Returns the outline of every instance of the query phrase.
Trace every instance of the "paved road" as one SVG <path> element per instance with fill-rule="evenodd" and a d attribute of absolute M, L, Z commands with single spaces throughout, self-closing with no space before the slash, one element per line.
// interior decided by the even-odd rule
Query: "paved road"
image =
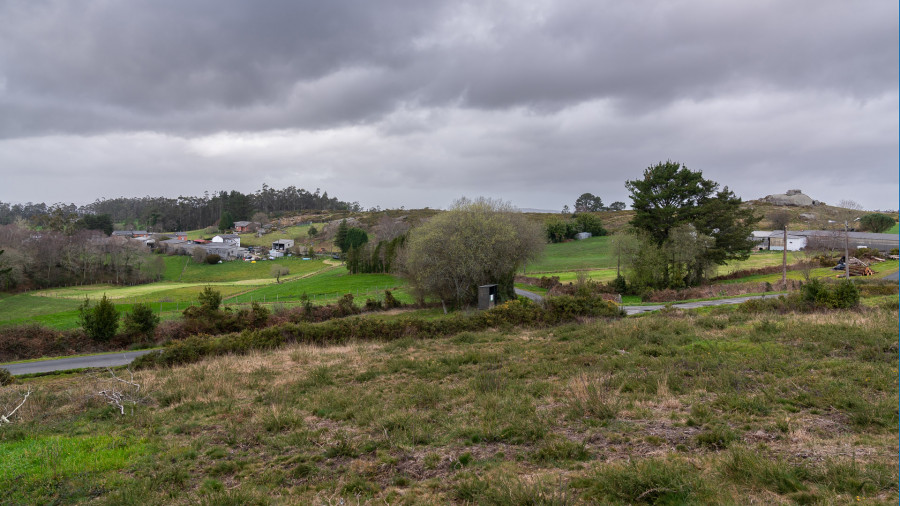
<path fill-rule="evenodd" d="M 883 277 L 882 279 L 893 281 L 897 281 L 900 282 L 900 271 L 893 273 Z"/>
<path fill-rule="evenodd" d="M 14 375 L 18 375 L 59 371 L 74 369 L 112 367 L 126 365 L 132 362 L 137 357 L 156 350 L 141 350 L 137 351 L 89 356 L 74 357 L 16 364 L 0 365 L 0 367 L 7 369 Z"/>
<path fill-rule="evenodd" d="M 779 297 L 780 293 L 771 295 L 764 295 L 737 297 L 732 298 L 672 304 L 672 307 L 684 309 L 694 309 L 703 307 L 735 304 L 739 304 L 752 299 Z M 625 310 L 627 315 L 641 314 L 659 310 L 665 308 L 664 304 L 659 305 L 637 306 L 620 306 Z M 532 292 L 515 288 L 515 293 L 520 296 L 526 297 L 536 302 L 542 302 L 542 297 Z"/>
<path fill-rule="evenodd" d="M 766 295 L 747 296 L 713 300 L 671 304 L 671 307 L 686 309 L 694 309 L 703 307 L 724 305 L 739 304 L 751 299 L 772 298 L 778 298 L 781 294 Z M 650 306 L 622 306 L 628 315 L 634 315 L 659 310 L 665 307 L 665 305 L 652 305 Z"/>
<path fill-rule="evenodd" d="M 535 302 L 539 303 L 543 300 L 542 296 L 535 293 L 517 288 L 514 288 L 516 294 L 519 296 L 525 297 Z"/>

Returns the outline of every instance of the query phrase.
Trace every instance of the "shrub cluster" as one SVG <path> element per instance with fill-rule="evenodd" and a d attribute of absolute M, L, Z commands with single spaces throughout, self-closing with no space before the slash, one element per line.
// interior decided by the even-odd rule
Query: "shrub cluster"
<path fill-rule="evenodd" d="M 776 298 L 760 299 L 754 299 L 740 304 L 740 310 L 749 313 L 772 311 L 783 313 L 792 311 L 805 312 L 827 309 L 845 309 L 859 307 L 860 291 L 853 282 L 847 280 L 837 283 L 823 283 L 818 280 L 813 280 L 801 286 L 800 291 L 789 295 Z"/>
<path fill-rule="evenodd" d="M 167 366 L 189 363 L 206 356 L 246 352 L 250 350 L 275 348 L 286 343 L 301 343 L 317 345 L 331 345 L 343 343 L 349 340 L 396 340 L 404 337 L 431 338 L 506 325 L 554 324 L 580 317 L 618 317 L 624 314 L 617 305 L 599 298 L 560 296 L 548 300 L 546 309 L 526 299 L 510 300 L 488 311 L 453 316 L 434 320 L 427 320 L 409 317 L 392 320 L 366 318 L 334 319 L 322 323 L 292 322 L 260 329 L 252 329 L 217 336 L 197 335 L 170 344 L 164 350 L 139 357 L 134 363 L 134 367 Z"/>
<path fill-rule="evenodd" d="M 223 310 L 218 309 L 220 297 L 210 296 L 198 306 L 190 306 L 183 311 L 184 320 L 182 324 L 183 331 L 189 334 L 218 334 L 265 327 L 270 316 L 270 310 L 257 302 L 253 302 L 250 308 L 241 308 L 235 311 L 230 308 Z"/>
<path fill-rule="evenodd" d="M 801 287 L 801 296 L 803 301 L 814 306 L 829 308 L 853 308 L 859 305 L 860 294 L 858 288 L 849 280 L 834 284 L 827 284 L 823 283 L 817 279 L 814 279 Z"/>
<path fill-rule="evenodd" d="M 109 341 L 95 341 L 91 339 L 80 329 L 70 330 L 58 330 L 45 327 L 38 324 L 26 324 L 24 325 L 12 325 L 0 327 L 0 361 L 7 361 L 33 359 L 47 356 L 64 355 L 79 353 L 106 351 L 125 348 L 131 344 L 130 338 L 123 334 L 119 334 Z"/>
<path fill-rule="evenodd" d="M 591 236 L 603 236 L 607 235 L 607 231 L 603 227 L 601 221 L 596 216 L 586 213 L 581 213 L 567 220 L 554 219 L 546 223 L 546 232 L 548 240 L 553 243 L 561 242 L 573 239 L 577 233 L 586 232 L 593 234 Z"/>

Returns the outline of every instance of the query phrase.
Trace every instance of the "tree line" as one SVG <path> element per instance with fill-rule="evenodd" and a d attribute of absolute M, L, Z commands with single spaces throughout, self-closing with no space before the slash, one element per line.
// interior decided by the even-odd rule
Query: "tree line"
<path fill-rule="evenodd" d="M 6 290 L 46 288 L 79 284 L 107 283 L 112 284 L 130 284 L 150 282 L 161 278 L 165 270 L 165 263 L 161 256 L 151 254 L 142 243 L 118 237 L 109 237 L 98 231 L 80 230 L 70 234 L 54 230 L 37 231 L 14 224 L 0 226 L 0 249 L 3 253 L 0 257 L 0 289 Z"/>
<path fill-rule="evenodd" d="M 26 220 L 38 227 L 47 226 L 67 233 L 66 226 L 76 229 L 75 222 L 88 215 L 106 215 L 115 223 L 124 223 L 126 228 L 159 231 L 193 230 L 213 225 L 226 211 L 234 221 L 249 220 L 255 212 L 263 212 L 269 215 L 310 210 L 353 211 L 363 210 L 359 203 L 342 201 L 317 188 L 313 193 L 291 185 L 280 190 L 264 185 L 254 193 L 245 194 L 238 191 L 205 192 L 202 196 L 180 196 L 176 198 L 158 197 L 122 197 L 107 199 L 99 199 L 88 205 L 31 203 L 21 204 L 0 203 L 0 225 L 10 224 L 20 219 Z"/>

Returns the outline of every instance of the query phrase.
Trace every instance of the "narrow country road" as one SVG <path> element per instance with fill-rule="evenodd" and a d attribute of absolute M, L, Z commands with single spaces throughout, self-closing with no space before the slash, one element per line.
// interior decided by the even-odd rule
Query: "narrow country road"
<path fill-rule="evenodd" d="M 514 288 L 516 295 L 520 296 L 525 297 L 535 302 L 540 303 L 543 299 L 541 296 L 535 293 L 518 288 Z"/>
<path fill-rule="evenodd" d="M 156 350 L 141 350 L 137 351 L 88 356 L 79 356 L 66 358 L 14 364 L 0 364 L 0 368 L 6 369 L 14 375 L 54 372 L 73 369 L 113 367 L 130 364 L 136 357 L 150 353 Z"/>
<path fill-rule="evenodd" d="M 769 295 L 763 295 L 736 297 L 731 298 L 671 304 L 671 307 L 683 309 L 695 309 L 704 307 L 735 304 L 739 304 L 752 299 L 777 298 L 783 294 L 771 294 Z M 638 306 L 622 306 L 627 315 L 632 315 L 655 311 L 665 308 L 665 304 L 658 305 Z"/>
<path fill-rule="evenodd" d="M 772 294 L 770 295 L 765 295 L 747 296 L 713 300 L 682 303 L 672 303 L 672 307 L 684 309 L 694 309 L 703 307 L 735 304 L 739 304 L 752 299 L 779 297 L 782 294 Z M 635 306 L 620 306 L 625 310 L 627 315 L 636 315 L 659 310 L 664 308 L 666 304 L 659 304 L 657 305 Z M 515 288 L 515 293 L 520 296 L 526 297 L 536 302 L 541 302 L 543 298 L 535 293 L 517 288 Z"/>

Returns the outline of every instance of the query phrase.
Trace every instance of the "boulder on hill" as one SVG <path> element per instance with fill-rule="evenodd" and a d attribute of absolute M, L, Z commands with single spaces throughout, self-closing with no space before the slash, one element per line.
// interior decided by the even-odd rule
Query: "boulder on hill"
<path fill-rule="evenodd" d="M 781 194 L 768 195 L 763 199 L 767 202 L 774 205 L 785 206 L 807 207 L 819 205 L 824 205 L 824 203 L 813 199 L 807 195 L 803 194 L 801 190 L 797 189 L 793 189 Z"/>

